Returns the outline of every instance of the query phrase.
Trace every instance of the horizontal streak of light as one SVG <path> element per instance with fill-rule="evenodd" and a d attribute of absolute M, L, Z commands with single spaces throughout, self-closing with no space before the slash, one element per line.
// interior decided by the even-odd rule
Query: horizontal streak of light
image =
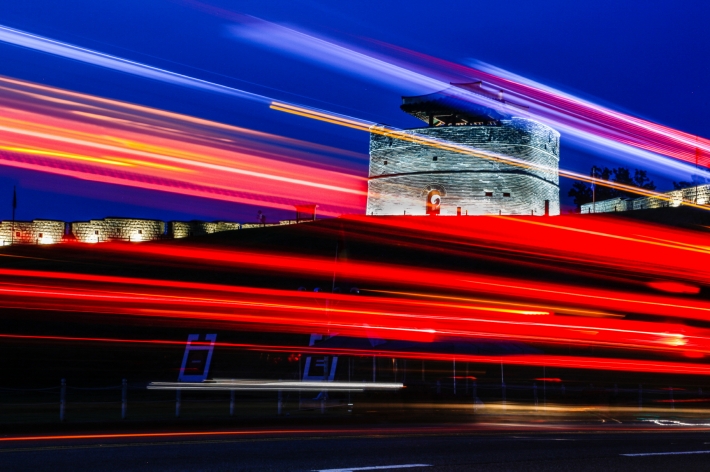
<path fill-rule="evenodd" d="M 523 223 L 551 227 L 563 231 L 567 231 L 585 233 L 601 236 L 611 239 L 618 239 L 636 242 L 642 244 L 658 246 L 687 251 L 702 253 L 708 255 L 710 254 L 710 249 L 706 246 L 701 247 L 693 245 L 681 244 L 671 241 L 663 242 L 616 234 L 612 234 L 607 232 L 593 231 L 586 229 L 572 228 L 568 226 L 557 225 L 538 221 L 511 219 L 514 221 Z M 512 220 L 507 216 L 497 216 L 493 215 L 494 218 L 507 219 Z"/>
<path fill-rule="evenodd" d="M 594 303 L 596 311 L 602 308 L 614 311 L 638 311 L 648 314 L 671 315 L 675 309 L 686 310 L 686 317 L 708 320 L 706 312 L 710 312 L 710 304 L 685 298 L 663 296 L 637 295 L 611 290 L 527 281 L 522 285 L 517 280 L 481 275 L 474 277 L 464 273 L 411 268 L 393 265 L 347 261 L 340 261 L 337 265 L 337 273 L 354 280 L 385 282 L 420 287 L 470 291 L 486 291 L 490 293 L 494 287 L 495 292 L 506 296 L 534 298 L 537 289 L 546 290 L 546 303 L 568 301 Z M 219 265 L 249 267 L 265 271 L 275 271 L 284 273 L 315 274 L 331 276 L 336 268 L 333 260 L 310 257 L 284 256 L 266 253 L 244 253 L 183 247 L 179 248 L 154 245 L 150 248 L 137 246 L 127 247 L 117 245 L 112 248 L 118 252 L 144 254 L 154 257 L 165 257 L 189 260 L 198 260 Z M 695 275 L 700 283 L 710 283 L 710 276 L 695 271 Z M 695 257 L 692 263 L 701 265 L 701 260 Z M 529 294 L 520 293 L 519 287 L 524 287 Z M 680 259 L 676 257 L 674 261 L 679 264 Z M 614 298 L 613 304 L 609 299 Z"/>
<path fill-rule="evenodd" d="M 677 455 L 700 454 L 710 454 L 710 450 L 704 450 L 700 451 L 690 451 L 668 452 L 646 453 L 636 453 L 620 454 L 621 456 L 630 457 L 653 456 L 660 456 Z M 702 424 L 702 426 L 707 426 L 707 424 Z"/>
<path fill-rule="evenodd" d="M 707 352 L 707 331 L 678 325 L 633 322 L 616 324 L 599 321 L 573 321 L 557 316 L 548 323 L 506 317 L 533 311 L 542 303 L 561 303 L 590 308 L 594 311 L 609 310 L 708 320 L 708 305 L 706 301 L 686 297 L 652 296 L 646 294 L 514 279 L 372 263 L 341 261 L 335 266 L 333 260 L 259 253 L 154 245 L 144 248 L 115 247 L 116 254 L 154 258 L 166 256 L 173 264 L 181 258 L 186 262 L 198 258 L 209 263 L 226 264 L 284 273 L 332 275 L 334 270 L 351 279 L 402 285 L 454 289 L 471 292 L 470 284 L 481 285 L 472 290 L 511 300 L 524 299 L 534 300 L 528 310 L 518 305 L 513 314 L 487 306 L 460 303 L 378 299 L 365 299 L 344 295 L 293 293 L 260 289 L 249 289 L 224 287 L 220 295 L 189 292 L 177 293 L 169 289 L 174 282 L 165 282 L 164 290 L 156 290 L 162 281 L 136 281 L 136 285 L 154 287 L 136 295 L 136 289 L 84 286 L 78 288 L 5 285 L 3 291 L 18 294 L 17 298 L 5 297 L 3 303 L 19 307 L 49 310 L 71 309 L 135 315 L 244 323 L 260 326 L 268 322 L 287 330 L 309 330 L 313 327 L 342 329 L 359 336 L 374 331 L 401 339 L 419 339 L 428 334 L 439 336 L 504 337 L 548 343 L 555 338 L 576 343 L 609 345 L 657 350 L 673 350 L 682 354 Z M 679 269 L 695 274 L 706 265 L 701 252 L 688 251 L 691 241 L 687 244 L 663 244 L 659 249 L 675 251 L 667 254 L 658 251 L 646 256 L 671 260 Z M 2 274 L 12 278 L 22 274 L 28 277 L 63 277 L 66 281 L 75 277 L 91 283 L 102 282 L 130 283 L 131 279 L 103 279 L 88 275 L 54 275 L 41 272 L 20 272 L 9 270 Z M 546 242 L 559 248 L 567 238 L 550 237 L 548 231 L 566 231 L 556 225 L 544 225 L 538 230 L 525 232 L 527 242 L 543 235 Z M 486 219 L 486 231 L 496 227 L 514 236 L 522 231 L 510 230 L 520 219 Z M 624 230 L 641 228 L 649 235 L 663 230 L 652 225 L 639 225 L 623 222 L 616 225 Z M 324 320 L 316 300 L 344 303 L 329 307 L 330 319 Z M 71 298 L 83 301 L 57 308 L 55 300 Z M 463 233 L 481 229 L 458 221 Z M 595 245 L 574 241 L 586 251 L 592 251 Z M 411 219 L 402 224 L 402 230 L 409 231 L 408 225 L 424 219 Z M 675 231 L 676 235 L 704 238 L 691 232 Z M 226 311 L 237 305 L 245 311 L 236 314 Z M 180 286 L 199 290 L 211 288 L 187 284 Z M 689 252 L 693 257 L 685 261 L 677 256 Z M 439 234 L 447 225 L 442 222 L 436 229 Z M 605 237 L 606 233 L 596 231 L 593 237 Z M 124 305 L 111 306 L 110 301 L 119 301 Z M 616 248 L 627 257 L 626 247 Z M 481 311 L 473 318 L 469 311 Z M 155 305 L 163 303 L 167 306 L 155 309 Z M 486 310 L 496 317 L 489 320 Z M 640 253 L 648 253 L 642 246 Z"/>
<path fill-rule="evenodd" d="M 498 264 L 511 265 L 526 265 L 575 275 L 595 273 L 599 275 L 601 270 L 607 270 L 606 279 L 623 285 L 642 279 L 638 284 L 648 288 L 647 282 L 674 279 L 696 286 L 710 283 L 710 274 L 705 268 L 710 261 L 703 262 L 708 249 L 703 232 L 637 222 L 631 220 L 599 216 L 591 220 L 583 216 L 562 216 L 554 218 L 557 224 L 543 221 L 539 218 L 513 217 L 500 218 L 495 216 L 470 218 L 386 217 L 373 218 L 348 216 L 347 220 L 366 227 L 366 232 L 354 233 L 349 237 L 384 245 L 396 241 L 410 248 L 430 252 L 438 252 L 468 258 L 472 249 L 477 251 L 476 257 L 486 258 Z M 491 254 L 490 250 L 504 252 L 498 256 Z M 517 237 L 521 230 L 525 232 L 526 238 Z M 560 266 L 560 262 L 572 267 Z M 580 265 L 588 268 L 581 270 Z"/>
<path fill-rule="evenodd" d="M 89 172 L 69 170 L 61 168 L 55 168 L 40 164 L 3 160 L 0 154 L 0 160 L 3 165 L 42 172 L 46 172 L 84 180 L 90 180 L 103 183 L 134 187 L 143 189 L 218 200 L 236 203 L 265 206 L 271 208 L 293 211 L 294 205 L 294 199 L 272 197 L 268 198 L 257 195 L 240 195 L 240 191 L 228 192 L 222 192 L 217 189 L 208 189 L 201 186 L 196 186 L 186 182 L 165 181 L 160 179 L 152 178 L 148 182 L 140 180 L 127 179 L 122 176 L 117 177 Z M 341 212 L 319 208 L 319 214 L 330 216 L 338 216 Z"/>
<path fill-rule="evenodd" d="M 165 154 L 161 154 L 134 149 L 126 146 L 110 145 L 84 139 L 79 139 L 63 136 L 64 131 L 60 129 L 54 129 L 52 133 L 33 131 L 29 129 L 30 123 L 24 124 L 13 119 L 14 123 L 10 125 L 0 125 L 0 131 L 17 134 L 54 141 L 58 141 L 70 144 L 80 145 L 115 152 L 120 152 L 132 154 L 146 158 L 150 158 L 167 161 L 177 164 L 186 164 L 194 167 L 201 168 L 214 172 L 223 172 L 293 184 L 302 186 L 319 188 L 339 192 L 358 194 L 362 194 L 362 191 L 343 187 L 314 182 L 303 179 L 291 178 L 264 172 L 258 172 L 234 167 L 212 164 L 198 160 L 188 160 L 170 156 L 174 152 L 170 150 Z M 71 157 L 65 153 L 55 152 L 43 155 L 51 157 Z M 9 120 L 3 117 L 0 122 L 5 122 Z M 37 152 L 34 154 L 42 154 Z"/>
<path fill-rule="evenodd" d="M 309 428 L 253 429 L 210 431 L 165 432 L 151 433 L 86 434 L 18 436 L 14 437 L 0 437 L 0 442 L 49 441 L 55 440 L 64 441 L 69 440 L 120 439 L 165 438 L 196 437 L 241 436 L 296 435 L 318 435 L 320 440 L 324 436 L 337 434 L 357 436 L 364 436 L 375 435 L 380 437 L 384 434 L 398 435 L 421 434 L 434 434 L 438 435 L 455 432 L 472 431 L 470 426 L 427 426 L 414 429 L 410 427 L 392 427 L 379 425 L 375 428 L 370 427 L 354 428 L 350 427 L 322 428 Z"/>
<path fill-rule="evenodd" d="M 441 300 L 449 300 L 465 302 L 488 303 L 492 305 L 515 306 L 526 307 L 531 308 L 529 304 L 515 303 L 507 301 L 503 301 L 479 299 L 430 294 L 411 292 L 403 292 L 383 290 L 361 289 L 362 292 L 381 293 L 391 295 L 402 295 L 413 298 L 419 298 Z M 552 312 L 584 316 L 597 317 L 624 318 L 624 315 L 600 311 L 586 310 L 560 306 L 535 306 L 534 308 L 547 311 L 531 311 L 523 310 L 518 312 L 521 314 L 548 315 Z M 500 312 L 516 312 L 514 311 L 508 311 L 502 308 Z"/>
<path fill-rule="evenodd" d="M 4 110 L 0 122 L 0 151 L 4 151 L 0 161 L 4 165 L 108 183 L 291 210 L 294 204 L 303 202 L 306 190 L 308 201 L 322 202 L 318 213 L 327 216 L 337 216 L 343 213 L 356 211 L 364 205 L 365 179 L 355 176 L 347 169 L 330 170 L 313 166 L 313 152 L 331 152 L 332 148 L 262 133 L 200 120 L 194 123 L 187 117 L 175 114 L 160 115 L 158 111 L 142 107 L 129 108 L 129 121 L 114 116 L 129 105 L 118 102 L 94 101 L 92 96 L 71 93 L 61 106 L 53 103 L 38 105 L 35 100 L 28 103 L 15 96 L 33 84 L 1 78 L 0 106 Z M 94 116 L 104 112 L 114 123 L 108 131 L 105 123 L 96 123 L 96 119 L 77 121 L 62 108 L 92 108 Z M 43 86 L 36 94 L 61 95 L 64 91 Z"/>
<path fill-rule="evenodd" d="M 488 79 L 502 84 L 529 99 L 534 100 L 543 107 L 547 106 L 557 108 L 568 114 L 582 116 L 589 120 L 599 122 L 608 127 L 626 129 L 629 134 L 637 139 L 643 137 L 658 140 L 666 146 L 666 152 L 674 153 L 674 157 L 693 162 L 695 148 L 699 148 L 705 151 L 710 151 L 710 140 L 677 130 L 636 117 L 612 110 L 511 73 L 498 68 L 494 68 L 484 65 L 478 68 L 471 68 L 450 63 L 448 64 L 467 74 L 483 75 Z M 634 136 L 632 130 L 641 130 L 640 136 Z M 437 61 L 441 66 L 447 61 Z M 643 147 L 643 143 L 637 144 Z"/>
<path fill-rule="evenodd" d="M 245 436 L 254 435 L 258 436 L 280 434 L 317 434 L 332 433 L 332 430 L 288 429 L 282 430 L 254 430 L 232 431 L 203 431 L 181 432 L 147 433 L 93 434 L 57 435 L 6 437 L 0 437 L 0 443 L 5 442 L 33 441 L 99 439 L 130 439 L 153 438 L 207 437 L 224 436 Z"/>
<path fill-rule="evenodd" d="M 710 426 L 710 423 L 688 423 L 675 420 L 654 419 L 652 420 L 648 419 L 643 421 L 645 421 L 654 423 L 663 426 L 699 426 L 701 427 L 706 426 Z"/>
<path fill-rule="evenodd" d="M 357 279 L 430 287 L 433 279 L 438 287 L 468 291 L 475 290 L 489 292 L 493 289 L 502 296 L 543 300 L 546 308 L 552 303 L 573 304 L 579 310 L 584 310 L 580 303 L 590 311 L 610 310 L 614 312 L 625 311 L 700 319 L 707 320 L 710 307 L 707 303 L 683 298 L 637 294 L 583 287 L 578 287 L 484 276 L 474 278 L 469 274 L 460 274 L 455 272 L 435 271 L 370 263 L 358 263 L 349 261 L 338 263 L 338 273 Z M 332 276 L 335 267 L 332 260 L 286 256 L 264 253 L 245 253 L 215 250 L 200 250 L 188 247 L 176 248 L 154 245 L 149 248 L 129 248 L 118 246 L 109 249 L 124 254 L 140 254 L 151 258 L 162 257 L 190 260 L 198 259 L 210 263 L 233 265 L 269 271 L 319 274 Z M 61 276 L 54 273 L 40 273 L 2 270 L 1 273 L 11 276 L 61 277 L 96 282 L 130 283 L 130 279 L 105 279 L 95 276 L 69 275 Z M 183 285 L 173 282 L 164 282 L 171 286 L 181 286 L 196 289 L 207 288 L 188 284 Z M 677 255 L 668 255 L 677 263 L 681 262 Z M 702 260 L 694 258 L 694 264 L 703 264 Z M 535 311 L 538 300 L 530 308 Z M 339 299 L 334 295 L 327 295 L 332 299 Z M 140 284 L 151 284 L 134 279 Z M 559 238 L 549 238 L 553 242 Z"/>
<path fill-rule="evenodd" d="M 23 153 L 26 154 L 39 155 L 51 157 L 56 157 L 79 160 L 112 165 L 132 167 L 133 164 L 117 160 L 87 156 L 63 152 L 37 149 L 32 149 L 8 146 L 0 146 L 0 150 Z"/>
<path fill-rule="evenodd" d="M 76 92 L 6 77 L 0 76 L 0 84 L 6 84 L 0 88 L 11 94 L 28 94 L 27 90 L 35 91 L 29 95 L 41 101 L 58 101 L 72 107 L 89 108 L 96 112 L 90 113 L 73 110 L 73 113 L 79 116 L 86 116 L 103 121 L 115 121 L 118 114 L 127 118 L 120 120 L 122 124 L 127 123 L 134 126 L 142 127 L 147 124 L 136 120 L 157 121 L 175 126 L 191 137 L 203 136 L 206 130 L 213 133 L 219 132 L 228 133 L 232 141 L 246 138 L 263 142 L 276 142 L 280 144 L 300 148 L 305 148 L 310 152 L 314 151 L 328 153 L 342 154 L 348 157 L 363 158 L 363 154 L 348 151 L 333 147 L 246 128 L 208 120 L 149 107 Z M 220 135 L 204 135 L 207 140 L 213 140 Z M 56 99 L 57 95 L 63 99 Z"/>
<path fill-rule="evenodd" d="M 519 355 L 481 355 L 458 353 L 444 353 L 420 351 L 393 351 L 380 349 L 320 348 L 316 346 L 308 346 L 286 345 L 282 346 L 239 343 L 218 343 L 214 344 L 215 348 L 230 348 L 264 352 L 292 353 L 296 352 L 319 355 L 370 357 L 374 356 L 390 358 L 438 361 L 456 361 L 489 364 L 503 364 L 529 366 L 540 366 L 596 370 L 642 372 L 673 374 L 706 375 L 710 374 L 710 366 L 705 364 L 668 361 L 640 360 L 624 358 L 613 358 L 535 354 Z M 22 335 L 2 334 L 0 338 L 29 340 L 79 342 L 102 342 L 134 344 L 174 345 L 179 348 L 185 345 L 184 341 L 114 339 L 106 338 L 88 338 Z"/>
<path fill-rule="evenodd" d="M 403 383 L 369 382 L 305 381 L 283 381 L 261 380 L 230 380 L 215 379 L 202 382 L 151 382 L 146 388 L 156 390 L 233 390 L 256 391 L 321 391 L 325 390 L 332 391 L 342 391 L 361 392 L 369 390 L 398 390 L 404 388 Z"/>
<path fill-rule="evenodd" d="M 240 98 L 244 98 L 261 102 L 269 102 L 268 97 L 176 73 L 148 65 L 69 44 L 0 25 L 0 41 L 58 56 L 126 73 L 160 81 L 193 88 L 230 95 Z"/>
<path fill-rule="evenodd" d="M 262 329 L 275 330 L 279 329 L 308 331 L 312 327 L 346 330 L 354 335 L 363 336 L 375 330 L 385 337 L 415 339 L 423 335 L 447 335 L 497 337 L 508 337 L 512 339 L 565 342 L 579 342 L 626 347 L 648 347 L 658 350 L 660 346 L 681 347 L 686 350 L 710 353 L 710 334 L 691 334 L 686 327 L 685 334 L 656 331 L 654 325 L 641 322 L 623 322 L 605 326 L 599 325 L 580 324 L 573 318 L 556 322 L 532 322 L 517 318 L 473 318 L 460 311 L 454 311 L 462 307 L 442 305 L 426 307 L 426 311 L 411 311 L 414 307 L 405 303 L 396 308 L 399 312 L 381 311 L 378 299 L 364 299 L 362 308 L 348 309 L 332 307 L 327 310 L 328 319 L 322 319 L 322 309 L 290 302 L 277 303 L 252 300 L 206 300 L 185 295 L 185 299 L 130 293 L 93 293 L 87 292 L 51 291 L 35 288 L 0 288 L 6 296 L 15 295 L 26 298 L 55 300 L 63 305 L 62 310 L 81 309 L 85 302 L 99 301 L 112 302 L 119 305 L 100 305 L 101 311 L 138 316 L 180 317 L 181 311 L 186 317 L 219 319 L 233 323 L 251 323 Z M 156 304 L 164 306 L 169 303 L 180 303 L 181 306 L 157 311 L 148 309 Z M 217 313 L 212 310 L 229 308 L 234 306 L 243 308 L 237 313 Z M 36 302 L 23 301 L 21 305 L 27 309 L 41 308 Z M 183 305 L 191 305 L 193 310 L 209 310 L 213 313 L 184 312 Z M 447 316 L 429 314 L 440 311 L 451 313 Z M 7 307 L 11 300 L 4 300 L 3 305 Z M 244 310 L 257 310 L 252 313 Z"/>
<path fill-rule="evenodd" d="M 657 124 L 611 110 L 560 92 L 506 72 L 489 68 L 485 71 L 453 63 L 385 43 L 377 43 L 424 62 L 428 70 L 410 63 L 340 44 L 254 17 L 238 18 L 239 23 L 228 28 L 234 38 L 244 40 L 351 74 L 389 85 L 399 90 L 403 87 L 416 90 L 441 91 L 457 99 L 522 116 L 531 116 L 567 135 L 586 141 L 587 147 L 600 146 L 607 149 L 620 150 L 626 154 L 647 159 L 668 167 L 676 167 L 671 160 L 658 158 L 657 153 L 697 165 L 699 152 L 710 153 L 710 141 Z M 484 80 L 490 88 L 489 95 L 505 93 L 506 100 L 494 100 L 461 87 L 451 87 L 448 81 L 436 79 L 443 74 L 466 77 L 462 80 Z M 689 167 L 684 169 L 688 174 L 694 170 Z M 708 166 L 706 156 L 702 166 Z"/>

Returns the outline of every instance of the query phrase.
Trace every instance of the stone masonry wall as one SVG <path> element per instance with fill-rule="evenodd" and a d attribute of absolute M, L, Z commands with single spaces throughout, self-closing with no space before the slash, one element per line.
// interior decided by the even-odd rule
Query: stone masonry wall
<path fill-rule="evenodd" d="M 189 222 L 173 221 L 169 222 L 169 235 L 174 238 L 183 238 L 191 236 L 199 236 L 224 231 L 237 230 L 241 229 L 241 223 L 220 221 L 214 222 L 207 222 L 194 220 Z"/>
<path fill-rule="evenodd" d="M 4 221 L 0 222 L 0 245 L 21 244 L 52 244 L 61 242 L 64 235 L 66 224 L 65 222 L 52 220 L 35 220 L 31 221 L 14 221 L 14 237 L 12 236 L 13 230 L 13 225 L 12 221 Z"/>
<path fill-rule="evenodd" d="M 594 204 L 588 203 L 581 206 L 581 213 L 601 213 L 619 211 L 650 209 L 668 207 L 679 207 L 684 201 L 704 205 L 710 204 L 710 185 L 703 185 L 696 187 L 691 187 L 678 190 L 669 191 L 664 193 L 665 198 L 651 197 L 641 197 L 633 199 L 625 199 L 625 205 L 616 204 L 620 200 L 624 200 L 618 198 L 600 201 Z"/>
<path fill-rule="evenodd" d="M 476 215 L 487 214 L 544 214 L 545 199 L 549 201 L 551 215 L 559 215 L 559 133 L 547 126 L 520 117 L 502 122 L 502 126 L 461 126 L 420 128 L 406 131 L 512 157 L 535 166 L 531 168 L 503 163 L 371 133 L 367 215 L 426 215 L 426 195 L 435 188 L 442 194 L 440 215 L 455 215 L 459 207 L 462 214 Z"/>
<path fill-rule="evenodd" d="M 125 241 L 136 242 L 156 240 L 165 237 L 166 222 L 156 220 L 121 218 L 114 218 L 110 217 L 100 220 L 94 220 L 70 223 L 71 232 L 79 243 L 93 243 L 111 241 Z M 35 220 L 31 221 L 15 221 L 14 226 L 14 244 L 50 244 L 59 243 L 64 240 L 67 223 L 61 221 L 47 220 Z M 244 223 L 223 221 L 207 222 L 195 220 L 191 221 L 170 221 L 168 237 L 181 238 L 241 229 L 295 224 L 297 220 L 284 220 L 277 223 Z M 0 246 L 12 244 L 12 221 L 1 221 L 0 226 Z"/>
<path fill-rule="evenodd" d="M 165 222 L 157 220 L 118 218 L 106 218 L 102 220 L 91 220 L 87 222 L 75 222 L 71 223 L 71 229 L 77 241 L 89 243 L 100 242 L 115 240 L 120 240 L 136 242 L 154 240 L 161 238 L 165 231 Z"/>
<path fill-rule="evenodd" d="M 625 198 L 615 198 L 601 201 L 599 201 L 593 204 L 591 203 L 585 204 L 581 206 L 581 213 L 592 213 L 596 212 L 599 213 L 623 211 L 631 210 L 632 201 Z"/>
<path fill-rule="evenodd" d="M 249 229 L 266 227 L 275 226 L 279 226 L 282 224 L 278 223 L 245 223 L 241 225 L 242 229 Z"/>

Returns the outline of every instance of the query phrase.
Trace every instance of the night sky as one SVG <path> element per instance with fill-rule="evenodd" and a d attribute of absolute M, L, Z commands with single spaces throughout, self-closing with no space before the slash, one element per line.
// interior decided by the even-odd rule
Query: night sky
<path fill-rule="evenodd" d="M 710 3 L 703 1 L 502 1 L 492 2 L 370 1 L 214 1 L 125 0 L 117 2 L 89 0 L 5 0 L 0 3 L 0 21 L 2 25 L 205 80 L 283 100 L 403 128 L 419 127 L 422 123 L 399 110 L 400 96 L 432 92 L 404 87 L 308 61 L 235 38 L 229 31 L 241 13 L 368 50 L 383 42 L 462 64 L 481 61 L 606 106 L 702 137 L 710 137 L 708 113 L 710 106 L 710 36 L 707 31 Z M 368 134 L 277 112 L 264 104 L 155 81 L 10 45 L 0 42 L 0 75 L 12 77 L 347 149 L 362 155 L 331 158 L 343 171 L 367 176 Z M 257 207 L 110 185 L 3 167 L 0 176 L 0 219 L 10 219 L 12 186 L 18 186 L 17 219 L 49 218 L 69 221 L 116 216 L 164 219 L 255 220 Z M 566 145 L 562 135 L 561 166 L 586 173 L 592 165 L 619 165 Z M 653 174 L 660 190 L 670 190 L 672 177 Z M 572 209 L 566 194 L 572 182 L 562 181 L 561 200 Z M 292 216 L 283 211 L 264 210 L 271 219 Z M 313 166 L 324 164 L 314 157 Z"/>

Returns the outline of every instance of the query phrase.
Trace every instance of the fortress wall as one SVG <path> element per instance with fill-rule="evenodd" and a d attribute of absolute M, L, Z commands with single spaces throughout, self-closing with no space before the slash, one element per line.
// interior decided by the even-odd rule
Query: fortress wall
<path fill-rule="evenodd" d="M 74 222 L 70 223 L 71 232 L 78 242 L 91 243 L 110 241 L 127 241 L 136 242 L 156 240 L 164 237 L 166 223 L 159 220 L 120 218 L 109 217 L 104 219 Z M 47 220 L 34 220 L 30 221 L 16 221 L 14 228 L 14 244 L 52 244 L 62 242 L 67 224 L 61 221 Z M 220 221 L 211 222 L 197 221 L 181 222 L 172 220 L 169 224 L 171 238 L 179 238 L 219 232 L 266 226 L 276 226 L 280 223 L 272 223 L 264 225 L 255 223 L 242 225 L 236 222 Z M 12 221 L 1 221 L 0 226 L 0 245 L 11 245 Z M 289 220 L 279 224 L 290 224 Z"/>
<path fill-rule="evenodd" d="M 15 244 L 52 244 L 61 242 L 64 235 L 66 224 L 65 222 L 53 220 L 35 220 L 31 221 L 15 221 L 14 226 L 14 237 L 12 236 L 13 230 L 13 225 L 12 221 L 4 221 L 0 222 L 0 245 L 10 245 L 12 240 Z"/>
<path fill-rule="evenodd" d="M 241 225 L 242 230 L 243 229 L 249 229 L 265 227 L 274 226 L 280 226 L 280 223 L 245 223 Z"/>
<path fill-rule="evenodd" d="M 135 219 L 123 218 L 106 218 L 102 220 L 91 220 L 87 222 L 75 222 L 71 223 L 71 229 L 78 242 L 94 243 L 115 240 L 120 240 L 136 242 L 154 240 L 161 238 L 165 230 L 165 222 L 158 220 Z"/>
<path fill-rule="evenodd" d="M 670 207 L 677 207 L 686 202 L 696 203 L 700 205 L 710 205 L 710 185 L 702 185 L 697 187 L 692 187 L 666 192 L 663 194 L 669 199 L 654 197 L 642 197 L 631 199 L 626 199 L 625 205 L 617 204 L 618 200 L 624 200 L 618 198 L 600 201 L 596 202 L 595 207 L 597 213 L 620 211 L 651 209 Z M 581 213 L 590 213 L 594 212 L 592 203 L 588 203 L 581 206 Z"/>
<path fill-rule="evenodd" d="M 682 199 L 688 201 L 694 202 L 700 205 L 710 205 L 710 185 L 700 185 L 702 186 L 692 187 L 686 188 L 681 190 L 682 194 Z"/>
<path fill-rule="evenodd" d="M 602 213 L 609 212 L 626 211 L 632 208 L 632 201 L 625 198 L 615 198 L 611 199 L 605 200 L 594 203 L 583 204 L 581 207 L 581 213 Z"/>
<path fill-rule="evenodd" d="M 224 222 L 226 221 L 208 222 L 192 220 L 187 222 L 175 221 L 169 222 L 169 235 L 174 238 L 181 238 L 204 235 L 224 231 L 238 230 L 241 229 L 241 224 L 234 222 Z"/>

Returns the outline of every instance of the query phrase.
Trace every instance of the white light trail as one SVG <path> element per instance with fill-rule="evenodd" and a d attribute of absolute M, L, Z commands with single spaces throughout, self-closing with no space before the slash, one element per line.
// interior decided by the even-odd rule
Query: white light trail
<path fill-rule="evenodd" d="M 630 457 L 653 456 L 679 455 L 700 454 L 706 454 L 710 453 L 710 450 L 706 450 L 704 451 L 691 451 L 673 452 L 651 453 L 640 453 L 624 454 L 620 454 L 621 456 Z"/>
<path fill-rule="evenodd" d="M 396 390 L 404 388 L 402 383 L 343 382 L 307 381 L 281 381 L 259 380 L 237 380 L 216 379 L 203 382 L 151 382 L 147 388 L 157 390 L 237 390 L 260 391 L 325 391 L 350 391 L 361 392 L 367 390 Z"/>
<path fill-rule="evenodd" d="M 399 60 L 368 51 L 358 50 L 353 46 L 341 44 L 250 16 L 249 22 L 228 26 L 228 32 L 232 38 L 261 46 L 324 67 L 369 80 L 394 89 L 401 93 L 408 91 L 415 94 L 443 91 L 454 98 L 496 109 L 519 116 L 530 118 L 548 125 L 560 132 L 569 142 L 586 151 L 626 161 L 637 162 L 664 174 L 669 178 L 676 176 L 684 178 L 691 174 L 700 175 L 710 178 L 710 173 L 705 169 L 698 169 L 690 163 L 664 156 L 661 150 L 657 153 L 626 143 L 625 129 L 609 127 L 583 115 L 572 115 L 514 92 L 516 104 L 530 106 L 527 111 L 518 107 L 512 107 L 504 101 L 495 101 L 461 88 L 452 87 L 449 82 L 435 77 L 444 75 Z M 560 96 L 600 112 L 607 116 L 641 128 L 651 134 L 669 136 L 661 130 L 661 126 L 627 115 L 620 113 L 510 74 L 502 74 L 504 79 L 517 81 Z M 690 138 L 680 138 L 675 141 L 695 146 Z M 495 85 L 491 91 L 504 91 L 505 87 Z M 474 75 L 475 69 L 465 74 Z M 605 136 L 610 132 L 613 137 Z"/>
<path fill-rule="evenodd" d="M 207 81 L 162 69 L 126 59 L 33 34 L 0 25 L 0 41 L 7 43 L 101 67 L 107 68 L 142 77 L 178 85 L 190 87 L 207 91 L 220 93 L 265 103 L 269 103 L 271 99 L 261 95 Z"/>

